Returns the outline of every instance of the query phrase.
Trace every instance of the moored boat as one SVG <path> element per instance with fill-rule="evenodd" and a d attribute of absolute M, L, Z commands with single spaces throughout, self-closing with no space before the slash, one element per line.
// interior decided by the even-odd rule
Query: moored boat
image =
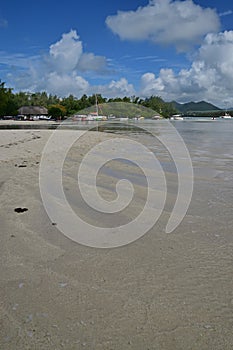
<path fill-rule="evenodd" d="M 185 119 L 179 114 L 174 114 L 176 115 L 171 115 L 173 116 L 169 119 L 172 120 L 180 120 L 180 121 Z"/>
<path fill-rule="evenodd" d="M 225 112 L 226 113 L 222 116 L 221 117 L 221 118 L 226 119 L 231 119 L 231 115 L 229 113 Z"/>

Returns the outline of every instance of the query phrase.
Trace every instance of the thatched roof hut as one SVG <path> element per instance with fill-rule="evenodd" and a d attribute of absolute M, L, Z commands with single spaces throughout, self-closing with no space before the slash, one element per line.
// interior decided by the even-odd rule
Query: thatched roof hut
<path fill-rule="evenodd" d="M 48 111 L 47 108 L 39 106 L 22 106 L 18 111 L 20 115 L 31 116 L 48 115 Z"/>

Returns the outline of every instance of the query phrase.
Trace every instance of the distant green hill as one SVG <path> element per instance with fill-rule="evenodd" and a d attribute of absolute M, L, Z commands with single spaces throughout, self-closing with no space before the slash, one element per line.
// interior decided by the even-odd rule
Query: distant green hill
<path fill-rule="evenodd" d="M 221 109 L 210 103 L 204 101 L 196 102 L 191 102 L 182 104 L 175 101 L 172 101 L 172 104 L 177 111 L 181 113 L 203 112 L 214 111 L 216 111 L 221 110 Z"/>
<path fill-rule="evenodd" d="M 142 117 L 149 118 L 160 114 L 155 111 L 151 109 L 138 104 L 123 102 L 110 102 L 108 103 L 100 104 L 99 107 L 99 115 L 104 115 L 108 116 L 112 115 L 118 117 L 137 117 L 141 116 Z M 90 107 L 77 112 L 79 114 L 88 114 L 96 111 L 95 105 Z"/>

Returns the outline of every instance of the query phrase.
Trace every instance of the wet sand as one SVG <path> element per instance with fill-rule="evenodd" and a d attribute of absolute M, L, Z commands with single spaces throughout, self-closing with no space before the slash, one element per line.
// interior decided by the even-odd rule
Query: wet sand
<path fill-rule="evenodd" d="M 207 349 L 222 350 L 233 348 L 233 269 L 232 208 L 230 184 L 222 187 L 221 192 L 218 186 L 222 180 L 220 175 L 205 173 L 199 160 L 195 160 L 195 182 L 192 202 L 184 220 L 172 234 L 166 234 L 164 230 L 169 214 L 169 204 L 158 222 L 145 236 L 133 243 L 123 247 L 112 249 L 96 249 L 83 246 L 70 240 L 62 234 L 50 220 L 43 206 L 39 189 L 39 167 L 43 148 L 52 131 L 46 130 L 0 130 L 0 159 L 1 163 L 0 182 L 1 211 L 0 216 L 1 256 L 0 283 L 0 349 L 8 350 L 45 349 L 74 349 L 113 350 L 117 349 L 203 350 Z M 73 175 L 71 154 L 67 161 L 67 188 Z M 93 140 L 93 135 L 79 151 L 77 162 Z M 102 140 L 110 136 L 96 132 L 96 140 Z M 15 212 L 16 208 L 29 209 L 22 212 Z"/>

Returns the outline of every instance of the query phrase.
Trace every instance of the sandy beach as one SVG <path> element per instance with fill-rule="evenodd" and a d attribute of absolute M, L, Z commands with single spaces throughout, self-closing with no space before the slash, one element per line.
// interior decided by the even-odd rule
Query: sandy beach
<path fill-rule="evenodd" d="M 215 198 L 214 185 L 220 181 L 219 177 L 213 178 L 213 187 L 209 185 L 209 177 L 199 170 L 196 160 L 197 181 L 195 185 L 192 203 L 184 220 L 172 234 L 166 234 L 163 229 L 168 215 L 165 211 L 161 218 L 147 234 L 131 244 L 113 249 L 95 249 L 73 242 L 62 234 L 48 216 L 42 203 L 39 186 L 39 168 L 43 149 L 53 130 L 23 130 L 0 130 L 0 196 L 1 200 L 0 223 L 1 250 L 0 289 L 0 349 L 5 350 L 51 350 L 55 349 L 122 350 L 128 349 L 139 350 L 225 350 L 233 348 L 233 305 L 232 224 L 230 200 L 227 195 L 221 200 Z M 78 155 L 78 161 L 94 140 L 109 139 L 109 135 L 96 132 L 83 146 Z M 72 165 L 72 153 L 66 162 L 68 191 L 73 172 Z M 219 214 L 222 208 L 230 219 L 226 220 Z M 14 210 L 21 207 L 20 213 Z"/>

